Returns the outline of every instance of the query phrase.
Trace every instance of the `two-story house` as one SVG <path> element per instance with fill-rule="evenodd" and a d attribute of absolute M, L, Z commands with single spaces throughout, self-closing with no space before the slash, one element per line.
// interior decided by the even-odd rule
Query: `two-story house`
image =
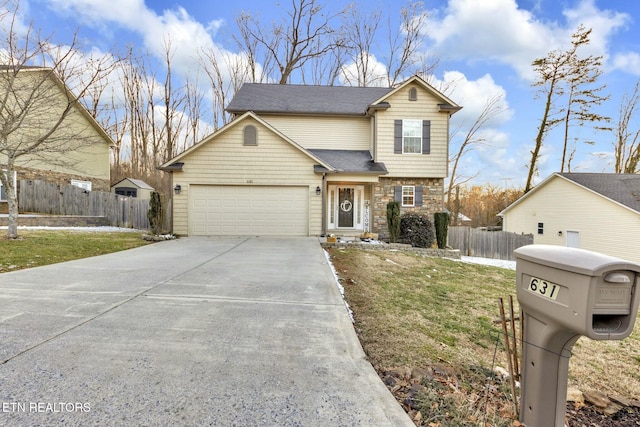
<path fill-rule="evenodd" d="M 18 70 L 8 66 L 0 66 L 0 93 L 5 101 L 0 107 L 1 121 L 5 127 L 6 135 L 0 143 L 0 172 L 6 173 L 8 154 L 21 153 L 15 160 L 13 176 L 9 177 L 18 189 L 20 180 L 43 180 L 58 184 L 72 184 L 87 190 L 110 191 L 110 150 L 115 143 L 80 102 L 75 102 L 75 97 L 60 78 L 48 67 L 22 67 Z M 0 182 L 0 213 L 8 210 L 6 192 Z M 35 141 L 48 134 L 47 138 L 38 146 L 33 145 Z M 25 146 L 33 147 L 23 152 Z"/>
<path fill-rule="evenodd" d="M 235 116 L 233 121 L 161 166 L 160 169 L 171 172 L 174 187 L 173 216 L 174 233 L 181 235 L 288 235 L 306 236 L 333 233 L 340 235 L 357 235 L 367 231 L 386 235 L 386 208 L 389 201 L 400 200 L 403 212 L 411 210 L 430 215 L 443 209 L 443 184 L 448 171 L 448 140 L 450 116 L 461 108 L 422 79 L 416 76 L 393 88 L 318 86 L 263 84 L 243 84 L 226 109 Z"/>

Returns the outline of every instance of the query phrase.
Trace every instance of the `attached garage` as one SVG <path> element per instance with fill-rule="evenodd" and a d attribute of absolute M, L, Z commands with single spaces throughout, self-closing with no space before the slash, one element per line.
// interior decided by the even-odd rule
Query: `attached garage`
<path fill-rule="evenodd" d="M 189 235 L 210 236 L 242 236 L 247 235 L 308 236 L 309 208 L 309 186 L 254 186 L 216 185 L 192 185 L 189 190 Z"/>

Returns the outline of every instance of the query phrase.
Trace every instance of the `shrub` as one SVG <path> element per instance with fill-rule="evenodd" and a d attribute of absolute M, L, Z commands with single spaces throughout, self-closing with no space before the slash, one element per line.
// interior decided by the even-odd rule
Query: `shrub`
<path fill-rule="evenodd" d="M 436 235 L 437 245 L 439 249 L 445 249 L 446 247 L 448 231 L 449 221 L 450 217 L 448 212 L 438 212 L 434 214 L 434 222 Z"/>
<path fill-rule="evenodd" d="M 396 201 L 392 201 L 387 204 L 387 226 L 388 226 L 390 242 L 392 243 L 396 243 L 400 234 L 400 203 Z"/>
<path fill-rule="evenodd" d="M 400 218 L 400 240 L 404 243 L 410 243 L 413 247 L 429 248 L 432 246 L 435 240 L 433 225 L 427 216 L 411 213 L 407 213 Z"/>
<path fill-rule="evenodd" d="M 151 234 L 155 235 L 159 235 L 162 230 L 162 209 L 160 195 L 159 193 L 154 191 L 155 192 L 151 192 L 151 196 L 149 206 L 149 211 L 147 212 L 147 216 L 149 220 L 150 225 L 150 229 Z"/>

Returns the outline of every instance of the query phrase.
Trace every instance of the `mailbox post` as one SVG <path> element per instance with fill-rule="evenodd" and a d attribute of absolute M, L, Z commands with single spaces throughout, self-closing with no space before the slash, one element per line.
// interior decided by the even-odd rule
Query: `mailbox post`
<path fill-rule="evenodd" d="M 634 326 L 640 300 L 640 293 L 636 288 L 640 283 L 640 265 L 617 258 L 581 249 L 547 245 L 528 245 L 516 250 L 517 297 L 523 312 L 524 335 L 520 411 L 520 421 L 528 427 L 564 427 L 565 422 L 568 370 L 572 347 L 581 335 L 596 340 L 620 340 L 630 335 Z"/>

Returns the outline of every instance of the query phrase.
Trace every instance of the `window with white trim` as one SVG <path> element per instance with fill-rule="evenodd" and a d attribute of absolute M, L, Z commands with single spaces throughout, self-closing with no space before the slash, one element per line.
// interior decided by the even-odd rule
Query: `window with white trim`
<path fill-rule="evenodd" d="M 402 200 L 401 205 L 404 206 L 415 206 L 415 187 L 413 186 L 402 186 Z"/>
<path fill-rule="evenodd" d="M 76 180 L 72 179 L 71 181 L 71 185 L 81 188 L 88 191 L 91 191 L 92 187 L 92 183 L 90 181 Z"/>
<path fill-rule="evenodd" d="M 416 120 L 406 119 L 402 121 L 402 130 L 403 144 L 402 148 L 403 154 L 420 154 L 422 151 L 422 120 Z"/>
<path fill-rule="evenodd" d="M 7 201 L 7 197 L 5 188 L 4 187 L 0 181 L 0 201 Z M 15 190 L 17 187 L 17 176 L 16 171 L 14 171 L 13 176 L 13 186 Z M 1 172 L 6 175 L 6 169 Z"/>

